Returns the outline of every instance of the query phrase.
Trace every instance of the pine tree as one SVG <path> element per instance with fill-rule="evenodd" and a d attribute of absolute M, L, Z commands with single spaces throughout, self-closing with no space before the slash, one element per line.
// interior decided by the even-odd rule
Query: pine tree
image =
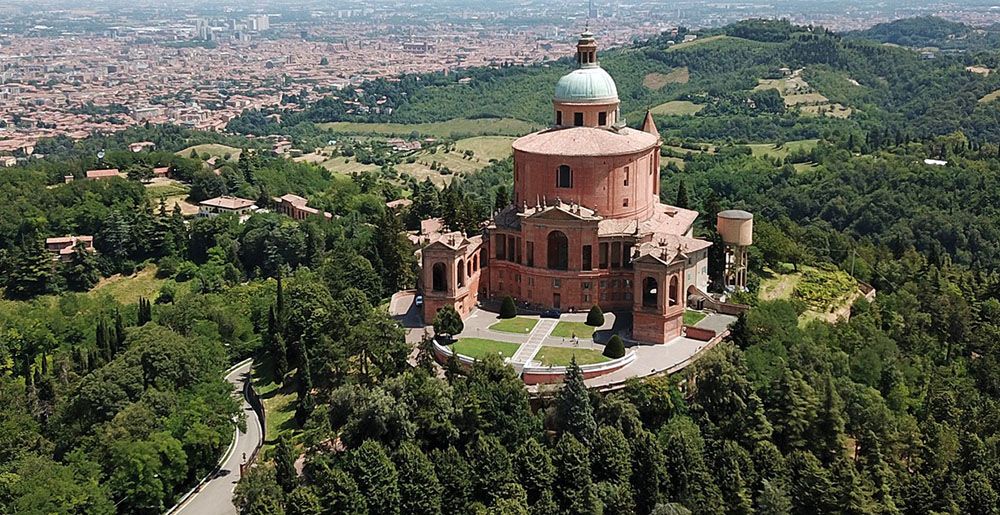
<path fill-rule="evenodd" d="M 325 509 L 323 513 L 350 515 L 365 515 L 369 513 L 366 500 L 354 478 L 343 470 L 336 468 L 331 468 L 324 463 L 312 472 L 311 483 L 315 486 L 322 505 Z"/>
<path fill-rule="evenodd" d="M 574 356 L 567 370 L 565 380 L 555 400 L 556 408 L 556 422 L 561 431 L 574 435 L 576 439 L 584 443 L 592 442 L 596 431 L 596 423 L 594 416 L 593 407 L 590 402 L 589 392 L 585 385 L 582 371 L 577 364 Z"/>
<path fill-rule="evenodd" d="M 286 515 L 324 515 L 324 509 L 322 501 L 316 492 L 316 488 L 312 486 L 301 486 L 294 489 L 286 498 Z"/>
<path fill-rule="evenodd" d="M 446 305 L 438 309 L 432 322 L 435 334 L 445 339 L 450 339 L 464 330 L 464 323 L 459 314 L 452 305 Z"/>
<path fill-rule="evenodd" d="M 637 507 L 640 513 L 648 513 L 659 503 L 667 499 L 671 479 L 667 466 L 666 458 L 662 447 L 657 439 L 649 431 L 641 430 L 632 441 L 632 470 L 631 483 Z"/>
<path fill-rule="evenodd" d="M 82 245 L 76 245 L 69 261 L 64 264 L 62 268 L 62 274 L 68 288 L 73 291 L 82 292 L 88 291 L 96 285 L 100 278 L 100 273 L 99 266 L 93 252 L 89 251 Z"/>
<path fill-rule="evenodd" d="M 818 411 L 816 428 L 816 434 L 813 440 L 815 444 L 815 454 L 824 464 L 829 465 L 839 458 L 843 457 L 845 452 L 843 436 L 845 428 L 845 423 L 842 413 L 842 403 L 834 385 L 832 376 L 827 374 L 825 380 L 824 400 Z"/>
<path fill-rule="evenodd" d="M 817 401 L 814 391 L 803 378 L 801 374 L 786 367 L 782 374 L 777 377 L 767 393 L 766 404 L 767 417 L 772 423 L 775 443 L 786 452 L 791 450 L 804 448 L 808 442 L 809 432 L 816 419 L 816 409 Z"/>
<path fill-rule="evenodd" d="M 417 515 L 424 514 L 433 515 L 441 513 L 442 497 L 443 489 L 436 475 L 434 466 L 424 453 L 414 444 L 410 442 L 403 442 L 396 453 L 396 463 L 399 481 L 398 487 L 401 501 L 400 509 L 402 513 Z"/>
<path fill-rule="evenodd" d="M 295 489 L 298 483 L 298 474 L 295 468 L 295 462 L 298 456 L 286 434 L 282 434 L 278 439 L 277 444 L 274 449 L 274 457 L 276 480 L 285 492 L 288 493 Z"/>
<path fill-rule="evenodd" d="M 755 505 L 755 509 L 757 513 L 771 515 L 788 515 L 791 513 L 792 505 L 788 494 L 780 483 L 764 480 L 761 491 L 757 494 Z"/>
<path fill-rule="evenodd" d="M 493 505 L 498 497 L 498 489 L 503 485 L 516 482 L 510 455 L 499 439 L 494 436 L 480 435 L 468 449 L 468 460 L 471 470 L 475 472 L 472 479 L 472 491 L 474 495 L 474 499 L 488 506 Z"/>
<path fill-rule="evenodd" d="M 398 485 L 398 474 L 395 466 L 386 453 L 381 443 L 371 440 L 367 440 L 359 447 L 351 451 L 346 461 L 347 468 L 357 485 L 358 490 L 367 502 L 369 513 L 392 515 L 399 514 L 401 501 Z"/>
<path fill-rule="evenodd" d="M 812 454 L 806 451 L 795 451 L 789 456 L 790 482 L 790 497 L 793 501 L 793 513 L 802 515 L 820 513 L 831 513 L 837 510 L 837 500 L 830 474 Z"/>
<path fill-rule="evenodd" d="M 677 416 L 670 420 L 660 435 L 670 476 L 670 499 L 676 499 L 693 511 L 700 513 L 720 513 L 724 504 L 720 490 L 713 478 L 705 460 L 704 443 L 699 427 L 689 418 Z"/>
<path fill-rule="evenodd" d="M 588 451 L 586 446 L 574 437 L 572 433 L 563 433 L 555 449 L 553 460 L 556 471 L 556 477 L 553 489 L 557 503 L 564 513 L 581 514 L 597 514 L 601 512 L 601 506 L 593 486 Z"/>
<path fill-rule="evenodd" d="M 20 247 L 14 254 L 11 267 L 7 274 L 4 282 L 8 296 L 15 299 L 24 300 L 40 295 L 51 292 L 54 288 L 53 262 L 51 256 L 39 242 Z"/>
<path fill-rule="evenodd" d="M 469 512 L 470 496 L 472 489 L 472 473 L 466 461 L 454 447 L 449 447 L 443 450 L 435 450 L 432 455 L 436 473 L 443 488 L 442 501 L 442 514 L 447 515 L 464 515 Z"/>
<path fill-rule="evenodd" d="M 514 462 L 519 484 L 524 485 L 529 505 L 534 505 L 548 493 L 550 497 L 555 474 L 555 470 L 547 449 L 535 439 L 528 439 L 514 454 Z"/>

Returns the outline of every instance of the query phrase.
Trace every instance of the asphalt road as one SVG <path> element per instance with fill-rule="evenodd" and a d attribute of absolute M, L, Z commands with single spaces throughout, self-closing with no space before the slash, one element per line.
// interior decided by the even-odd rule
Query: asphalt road
<path fill-rule="evenodd" d="M 248 361 L 226 375 L 226 380 L 233 384 L 235 394 L 243 400 L 242 408 L 246 415 L 246 432 L 237 432 L 235 442 L 220 468 L 212 477 L 168 514 L 175 515 L 236 515 L 237 511 L 232 501 L 233 491 L 240 478 L 240 465 L 243 461 L 243 456 L 250 456 L 255 447 L 261 443 L 262 433 L 260 422 L 256 414 L 242 395 L 243 382 L 248 381 L 252 362 Z"/>

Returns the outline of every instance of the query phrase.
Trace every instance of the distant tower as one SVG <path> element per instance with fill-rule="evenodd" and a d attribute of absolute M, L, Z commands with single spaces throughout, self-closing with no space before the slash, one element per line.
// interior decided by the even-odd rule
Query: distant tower
<path fill-rule="evenodd" d="M 594 5 L 594 4 L 593 0 L 590 0 L 589 3 L 588 15 L 589 19 L 595 19 L 598 17 L 598 13 Z"/>
<path fill-rule="evenodd" d="M 717 214 L 717 229 L 725 245 L 725 264 L 724 281 L 726 289 L 746 290 L 747 272 L 747 249 L 753 242 L 753 214 L 742 210 L 726 210 Z"/>

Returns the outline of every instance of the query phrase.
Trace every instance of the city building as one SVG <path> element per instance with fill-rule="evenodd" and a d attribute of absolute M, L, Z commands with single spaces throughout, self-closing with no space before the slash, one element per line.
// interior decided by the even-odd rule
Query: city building
<path fill-rule="evenodd" d="M 328 212 L 318 210 L 307 206 L 308 199 L 292 194 L 287 194 L 280 197 L 273 197 L 272 200 L 275 204 L 275 211 L 290 217 L 296 220 L 303 220 L 309 217 L 320 217 L 327 220 L 332 219 L 332 214 Z"/>
<path fill-rule="evenodd" d="M 628 128 L 621 116 L 615 80 L 598 64 L 596 40 L 586 31 L 577 45 L 577 68 L 556 82 L 551 127 L 514 141 L 514 202 L 494 216 L 483 235 L 469 238 L 453 232 L 434 238 L 421 252 L 425 320 L 431 320 L 439 307 L 451 304 L 465 317 L 479 300 L 499 300 L 509 295 L 522 305 L 542 310 L 585 311 L 598 304 L 604 311 L 630 312 L 633 320 L 632 339 L 644 343 L 666 343 L 683 335 L 683 318 L 689 294 L 704 294 L 708 287 L 708 241 L 692 237 L 697 212 L 660 203 L 660 137 L 648 113 L 640 130 Z"/>
<path fill-rule="evenodd" d="M 116 169 L 99 169 L 97 170 L 90 170 L 86 172 L 85 176 L 87 180 L 105 180 L 121 176 L 120 170 Z"/>
<path fill-rule="evenodd" d="M 45 242 L 46 246 L 46 250 L 53 254 L 53 259 L 66 262 L 71 260 L 77 246 L 81 246 L 86 250 L 90 252 L 97 252 L 93 245 L 94 236 L 77 236 L 67 235 L 69 236 L 47 238 Z"/>
<path fill-rule="evenodd" d="M 241 221 L 259 209 L 253 200 L 245 199 L 233 196 L 221 196 L 214 198 L 205 200 L 199 203 L 199 211 L 198 216 L 203 217 L 214 217 L 223 214 L 234 214 L 240 217 Z"/>

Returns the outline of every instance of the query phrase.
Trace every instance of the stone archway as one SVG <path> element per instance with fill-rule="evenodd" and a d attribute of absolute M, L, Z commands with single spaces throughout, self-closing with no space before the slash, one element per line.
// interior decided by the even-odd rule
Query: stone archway
<path fill-rule="evenodd" d="M 438 292 L 447 291 L 448 287 L 446 268 L 444 263 L 438 262 L 433 265 L 432 270 L 432 290 Z"/>
<path fill-rule="evenodd" d="M 567 236 L 561 231 L 556 230 L 548 233 L 547 244 L 547 253 L 548 257 L 547 264 L 549 269 L 558 270 L 568 270 L 568 249 L 569 245 Z"/>
<path fill-rule="evenodd" d="M 642 288 L 642 303 L 643 307 L 657 308 L 658 304 L 658 296 L 659 292 L 658 283 L 656 279 L 652 277 L 647 277 L 643 279 Z"/>

